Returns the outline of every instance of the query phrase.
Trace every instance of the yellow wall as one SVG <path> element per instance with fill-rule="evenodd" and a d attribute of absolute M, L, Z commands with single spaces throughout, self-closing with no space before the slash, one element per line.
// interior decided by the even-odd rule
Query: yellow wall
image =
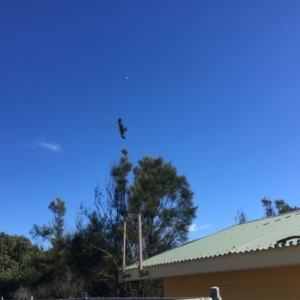
<path fill-rule="evenodd" d="M 283 267 L 263 269 L 236 271 L 217 273 L 212 273 L 173 277 L 164 278 L 164 289 L 165 297 L 210 297 L 210 287 L 215 286 L 220 287 L 220 296 L 225 300 L 251 300 L 255 299 L 260 300 L 300 300 L 300 266 L 291 266 L 287 267 Z"/>

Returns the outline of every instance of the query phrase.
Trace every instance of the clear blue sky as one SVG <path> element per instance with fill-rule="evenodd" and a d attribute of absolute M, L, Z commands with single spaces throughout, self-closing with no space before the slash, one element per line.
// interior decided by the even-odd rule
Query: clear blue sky
<path fill-rule="evenodd" d="M 283 199 L 291 205 L 299 206 L 300 186 L 300 1 L 200 1 L 196 0 L 138 1 L 17 1 L 1 0 L 0 8 L 0 230 L 8 234 L 28 235 L 33 224 L 44 225 L 53 218 L 47 208 L 50 201 L 60 196 L 67 204 L 67 228 L 71 230 L 75 225 L 76 215 L 81 202 L 92 207 L 95 184 L 105 185 L 112 162 L 119 159 L 123 147 L 128 149 L 130 159 L 134 164 L 145 155 L 162 156 L 176 167 L 179 174 L 186 176 L 194 193 L 194 202 L 199 208 L 190 238 L 194 239 L 233 225 L 236 211 L 241 208 L 250 220 L 263 217 L 263 209 L 260 200 L 264 197 L 271 199 Z M 126 140 L 120 139 L 117 122 L 120 116 L 128 129 Z M 130 76 L 127 81 L 122 74 Z"/>

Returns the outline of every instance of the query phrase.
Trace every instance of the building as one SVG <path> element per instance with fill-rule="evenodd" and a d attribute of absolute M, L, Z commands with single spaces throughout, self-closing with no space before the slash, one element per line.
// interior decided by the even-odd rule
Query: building
<path fill-rule="evenodd" d="M 122 275 L 122 281 L 145 280 L 155 278 L 163 278 L 165 297 L 199 297 L 207 294 L 210 287 L 219 286 L 222 299 L 235 300 L 261 299 L 268 300 L 275 300 L 279 299 L 292 300 L 300 300 L 300 210 L 289 213 L 240 224 L 188 243 L 145 260 L 143 264 L 143 269 L 141 273 L 137 263 L 126 267 Z"/>

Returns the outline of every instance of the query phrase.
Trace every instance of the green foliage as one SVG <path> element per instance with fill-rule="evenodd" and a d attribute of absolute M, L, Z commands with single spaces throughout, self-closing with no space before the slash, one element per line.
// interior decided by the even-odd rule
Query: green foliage
<path fill-rule="evenodd" d="M 64 218 L 66 211 L 65 202 L 59 198 L 55 200 L 50 202 L 48 209 L 52 212 L 54 216 L 53 220 L 46 225 L 39 226 L 35 224 L 30 232 L 32 236 L 40 245 L 43 251 L 39 257 L 35 261 L 37 267 L 40 272 L 36 278 L 34 285 L 37 286 L 42 284 L 53 283 L 58 280 L 58 282 L 64 282 L 65 274 L 70 270 L 66 262 L 69 255 L 67 246 L 66 245 L 67 235 L 64 230 Z M 48 243 L 49 247 L 45 250 L 44 242 Z"/>
<path fill-rule="evenodd" d="M 40 247 L 32 246 L 29 240 L 21 237 L 10 237 L 2 233 L 0 237 L 0 289 L 3 296 L 24 299 L 31 295 L 38 299 L 81 297 L 81 291 L 87 291 L 90 296 L 118 297 L 163 296 L 162 280 L 157 279 L 119 284 L 118 271 L 122 264 L 123 242 L 123 223 L 128 214 L 142 214 L 143 248 L 144 259 L 177 246 L 187 240 L 188 228 L 196 214 L 196 208 L 192 201 L 193 194 L 185 177 L 178 175 L 176 170 L 171 163 L 166 163 L 162 158 L 144 157 L 135 166 L 129 161 L 127 149 L 122 149 L 122 155 L 119 161 L 110 168 L 110 180 L 102 191 L 98 185 L 95 189 L 95 199 L 93 209 L 88 209 L 82 205 L 76 227 L 76 232 L 66 234 L 64 220 L 66 211 L 65 202 L 59 198 L 50 202 L 48 208 L 53 214 L 52 221 L 41 226 L 34 224 L 30 232 Z M 133 220 L 127 224 L 127 265 L 138 260 L 138 241 L 137 222 Z"/>
<path fill-rule="evenodd" d="M 34 279 L 35 269 L 33 263 L 34 257 L 38 255 L 39 249 L 31 244 L 30 240 L 22 236 L 10 236 L 2 232 L 0 234 L 0 286 L 1 296 L 6 297 L 10 297 L 12 293 L 24 283 L 29 283 Z"/>
<path fill-rule="evenodd" d="M 144 157 L 133 170 L 134 176 L 134 182 L 131 187 L 129 200 L 130 212 L 142 214 L 143 223 L 142 230 L 146 233 L 144 241 L 146 257 L 150 257 L 157 254 L 172 248 L 187 240 L 188 228 L 195 216 L 197 207 L 194 207 L 192 200 L 193 194 L 185 177 L 177 175 L 176 169 L 169 163 L 165 163 L 162 157 L 155 158 L 149 157 Z"/>
<path fill-rule="evenodd" d="M 47 225 L 39 226 L 34 224 L 32 229 L 30 233 L 34 239 L 38 241 L 43 249 L 43 242 L 47 241 L 50 242 L 51 246 L 57 250 L 62 249 L 64 240 L 64 218 L 66 211 L 65 202 L 59 198 L 56 198 L 56 200 L 50 202 L 48 208 L 54 215 L 54 220 Z"/>
<path fill-rule="evenodd" d="M 277 213 L 280 214 L 281 214 L 297 210 L 299 210 L 300 208 L 295 206 L 296 207 L 292 207 L 287 204 L 284 200 L 275 200 L 275 206 L 277 210 Z"/>
<path fill-rule="evenodd" d="M 268 217 L 276 215 L 276 214 L 273 207 L 272 201 L 269 200 L 265 198 L 264 198 L 260 201 L 262 201 L 262 204 L 265 210 L 265 216 Z"/>
<path fill-rule="evenodd" d="M 265 197 L 261 200 L 262 202 L 262 204 L 265 210 L 265 216 L 268 217 L 272 216 L 289 212 L 297 210 L 299 210 L 300 208 L 295 206 L 296 207 L 292 207 L 285 202 L 285 201 L 281 199 L 279 200 L 275 200 L 275 208 L 274 210 L 273 202 Z M 276 212 L 275 210 L 276 208 Z"/>
<path fill-rule="evenodd" d="M 94 296 L 105 296 L 109 295 L 114 286 L 111 285 L 112 277 L 114 280 L 114 274 L 116 270 L 117 266 L 113 256 L 109 254 L 111 248 L 107 248 L 111 245 L 105 241 L 106 234 L 102 224 L 94 212 L 92 212 L 89 216 L 88 224 L 83 228 L 78 229 L 68 240 L 67 246 L 69 255 L 67 262 L 74 275 L 78 278 L 81 278 L 85 283 L 85 291 L 89 292 L 89 295 Z"/>
<path fill-rule="evenodd" d="M 118 164 L 111 167 L 110 180 L 103 191 L 98 187 L 95 188 L 95 207 L 92 211 L 81 206 L 81 213 L 86 217 L 87 223 L 85 227 L 81 227 L 74 236 L 78 242 L 73 241 L 72 248 L 74 252 L 77 246 L 79 249 L 82 242 L 88 250 L 89 256 L 85 257 L 84 263 L 81 259 L 80 268 L 83 270 L 85 278 L 92 286 L 95 293 L 99 296 L 130 296 L 129 284 L 119 286 L 117 268 L 121 266 L 122 260 L 123 234 L 123 222 L 128 213 L 128 175 L 132 168 L 132 164 L 129 162 L 127 150 L 122 150 L 123 155 Z M 76 268 L 79 268 L 78 263 Z"/>
<path fill-rule="evenodd" d="M 30 260 L 30 256 L 34 248 L 28 239 L 22 236 L 10 236 L 2 232 L 0 234 L 0 269 L 1 273 L 14 272 L 12 271 L 21 270 L 27 267 Z"/>
<path fill-rule="evenodd" d="M 122 265 L 123 239 L 123 223 L 128 214 L 142 213 L 143 251 L 144 258 L 149 257 L 172 248 L 187 240 L 188 228 L 196 214 L 196 208 L 192 201 L 193 194 L 185 177 L 178 175 L 176 169 L 169 163 L 164 162 L 163 158 L 144 157 L 134 168 L 128 159 L 128 153 L 127 149 L 122 149 L 122 156 L 118 164 L 113 165 L 110 172 L 111 178 L 103 192 L 98 186 L 95 190 L 95 210 L 89 210 L 82 207 L 82 212 L 88 220 L 88 225 L 81 232 L 82 236 L 88 241 L 95 232 L 100 233 L 102 238 L 98 238 L 98 243 L 93 242 L 89 245 L 95 245 L 101 262 L 101 270 L 97 274 L 97 280 L 105 281 L 107 294 L 101 296 L 141 296 L 144 290 L 149 290 L 148 296 L 161 296 L 162 292 L 161 281 L 155 281 L 151 283 L 126 283 L 119 285 L 116 269 Z M 127 231 L 127 263 L 132 263 L 136 261 L 138 256 L 137 247 L 138 243 L 137 222 L 133 221 L 128 224 Z M 90 256 L 92 266 L 94 258 Z"/>
<path fill-rule="evenodd" d="M 300 209 L 300 207 L 292 207 L 289 205 L 283 200 L 282 199 L 274 201 L 275 206 L 274 208 L 273 202 L 265 197 L 261 200 L 261 201 L 265 211 L 265 213 L 264 217 L 269 217 L 281 214 L 286 213 Z M 237 214 L 234 218 L 237 224 L 241 224 L 247 222 L 247 218 L 245 213 L 241 210 L 240 212 L 238 209 Z"/>

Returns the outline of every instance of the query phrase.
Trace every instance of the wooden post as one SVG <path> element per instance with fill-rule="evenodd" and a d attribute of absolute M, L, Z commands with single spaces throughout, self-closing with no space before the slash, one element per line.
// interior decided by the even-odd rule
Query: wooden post
<path fill-rule="evenodd" d="M 138 220 L 138 245 L 139 253 L 138 257 L 139 261 L 139 277 L 144 277 L 142 276 L 148 275 L 148 271 L 144 272 L 143 271 L 143 262 L 142 233 L 141 214 L 129 214 L 127 218 L 125 220 L 123 224 L 124 229 L 123 230 L 123 256 L 122 275 L 123 273 L 122 279 L 126 278 L 126 277 L 130 276 L 129 274 L 125 275 L 124 272 L 126 265 L 126 240 L 127 236 L 126 227 L 126 223 L 131 220 L 136 219 Z M 120 277 L 119 280 L 120 282 Z"/>
<path fill-rule="evenodd" d="M 142 241 L 141 224 L 141 214 L 138 214 L 138 235 L 139 251 L 139 266 L 140 278 L 141 276 L 141 275 L 143 271 L 143 265 L 142 248 Z"/>
<path fill-rule="evenodd" d="M 148 275 L 148 271 L 144 272 L 143 269 L 143 255 L 142 238 L 142 231 L 141 218 L 141 214 L 138 214 L 138 229 L 139 247 L 139 277 L 142 277 Z"/>
<path fill-rule="evenodd" d="M 122 264 L 123 272 L 126 266 L 126 235 L 127 237 L 126 228 L 126 221 L 124 221 L 123 226 L 124 229 L 123 234 L 123 266 Z"/>

